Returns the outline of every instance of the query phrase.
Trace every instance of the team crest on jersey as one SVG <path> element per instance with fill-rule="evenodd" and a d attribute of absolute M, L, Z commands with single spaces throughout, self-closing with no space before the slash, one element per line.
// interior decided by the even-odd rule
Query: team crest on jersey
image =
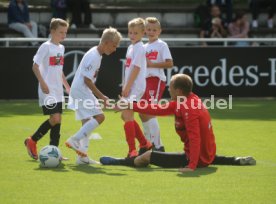
<path fill-rule="evenodd" d="M 128 68 L 130 66 L 131 62 L 131 58 L 127 58 L 125 64 L 125 68 Z"/>
<path fill-rule="evenodd" d="M 58 53 L 57 56 L 51 56 L 49 59 L 49 65 L 51 66 L 55 66 L 64 65 L 64 58 L 61 53 Z"/>
<path fill-rule="evenodd" d="M 93 68 L 91 64 L 90 66 L 86 67 L 85 68 L 86 72 L 87 71 L 93 70 L 91 69 Z"/>
<path fill-rule="evenodd" d="M 154 96 L 155 90 L 149 90 L 149 94 L 150 96 Z"/>
<path fill-rule="evenodd" d="M 158 55 L 158 51 L 154 50 L 150 50 L 152 51 L 146 53 L 146 55 L 147 59 L 152 60 L 156 60 Z"/>

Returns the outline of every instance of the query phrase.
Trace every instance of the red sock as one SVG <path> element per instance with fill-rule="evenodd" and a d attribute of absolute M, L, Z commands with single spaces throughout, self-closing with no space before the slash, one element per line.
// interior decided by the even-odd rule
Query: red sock
<path fill-rule="evenodd" d="M 129 122 L 125 122 L 124 127 L 126 139 L 127 142 L 129 147 L 129 152 L 133 151 L 131 150 L 136 150 L 135 143 L 135 126 L 133 121 L 127 121 Z"/>
<path fill-rule="evenodd" d="M 134 122 L 136 137 L 140 144 L 140 146 L 145 146 L 147 143 L 147 141 L 143 133 L 140 128 L 139 124 L 134 120 L 133 122 Z"/>

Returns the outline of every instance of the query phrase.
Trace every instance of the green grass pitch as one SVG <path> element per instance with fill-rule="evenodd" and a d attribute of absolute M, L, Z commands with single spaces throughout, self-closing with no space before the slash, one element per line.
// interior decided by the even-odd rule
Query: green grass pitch
<path fill-rule="evenodd" d="M 145 168 L 137 169 L 119 166 L 75 166 L 75 153 L 64 146 L 64 141 L 79 129 L 80 123 L 74 120 L 74 112 L 66 111 L 63 115 L 60 149 L 65 157 L 69 157 L 70 161 L 65 162 L 57 169 L 41 169 L 38 162 L 30 159 L 23 144 L 24 139 L 35 131 L 38 126 L 46 119 L 41 113 L 36 101 L 0 101 L 0 204 L 16 203 L 29 204 L 45 203 L 49 204 L 82 203 L 116 203 L 120 204 L 149 203 L 212 203 L 276 203 L 276 100 L 263 100 L 233 100 L 233 110 L 210 110 L 217 144 L 217 153 L 223 155 L 245 156 L 250 155 L 255 157 L 258 165 L 241 167 L 235 166 L 211 166 L 207 168 L 198 169 L 194 172 L 183 174 L 178 173 L 177 169 L 164 169 L 152 166 Z M 122 157 L 126 155 L 127 151 L 120 114 L 106 111 L 106 121 L 95 131 L 102 136 L 102 140 L 91 140 L 89 154 L 94 159 L 98 160 L 100 156 L 107 155 Z M 167 151 L 181 152 L 183 146 L 174 130 L 174 117 L 159 117 L 162 138 Z M 49 135 L 46 135 L 38 144 L 38 150 L 49 143 Z"/>

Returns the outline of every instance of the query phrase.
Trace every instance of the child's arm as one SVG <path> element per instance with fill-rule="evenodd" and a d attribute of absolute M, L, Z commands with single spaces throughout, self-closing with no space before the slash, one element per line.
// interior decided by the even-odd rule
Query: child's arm
<path fill-rule="evenodd" d="M 69 94 L 70 92 L 70 86 L 67 81 L 65 76 L 63 72 L 62 75 L 63 84 L 65 88 L 67 93 Z"/>
<path fill-rule="evenodd" d="M 167 69 L 171 68 L 175 65 L 173 65 L 173 60 L 171 59 L 166 59 L 165 62 L 154 63 L 147 59 L 147 67 L 150 68 L 154 68 Z"/>
<path fill-rule="evenodd" d="M 108 97 L 106 96 L 98 89 L 90 78 L 84 76 L 84 81 L 85 83 L 93 93 L 94 95 L 95 93 L 96 97 L 105 101 L 108 100 Z"/>
<path fill-rule="evenodd" d="M 132 86 L 140 71 L 140 67 L 136 66 L 134 66 L 132 71 L 126 84 L 123 88 L 122 91 L 122 93 L 121 93 L 123 97 L 127 97 L 129 95 L 130 91 L 130 90 Z"/>
<path fill-rule="evenodd" d="M 42 88 L 43 93 L 48 94 L 49 94 L 49 90 L 48 86 L 41 75 L 39 68 L 39 65 L 35 63 L 34 62 L 33 67 L 32 69 L 34 73 L 40 84 L 41 90 Z"/>

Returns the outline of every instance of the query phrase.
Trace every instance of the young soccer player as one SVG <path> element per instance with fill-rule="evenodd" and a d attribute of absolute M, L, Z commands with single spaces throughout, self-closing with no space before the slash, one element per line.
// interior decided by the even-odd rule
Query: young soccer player
<path fill-rule="evenodd" d="M 194 171 L 198 167 L 206 167 L 211 164 L 230 165 L 255 165 L 257 161 L 252 157 L 232 157 L 216 156 L 216 148 L 215 139 L 212 127 L 211 120 L 209 113 L 198 96 L 192 92 L 193 83 L 191 78 L 187 75 L 183 74 L 177 74 L 172 77 L 169 88 L 172 101 L 162 105 L 157 104 L 139 107 L 139 104 L 133 104 L 133 110 L 142 113 L 157 115 L 175 115 L 175 129 L 181 140 L 184 144 L 184 153 L 169 153 L 153 151 L 149 151 L 137 157 L 122 159 L 118 159 L 110 157 L 102 157 L 100 160 L 103 165 L 123 165 L 141 167 L 151 164 L 166 168 L 180 168 L 179 171 L 182 172 Z"/>
<path fill-rule="evenodd" d="M 141 40 L 144 35 L 145 24 L 143 18 L 136 18 L 128 22 L 128 36 L 132 44 L 128 47 L 126 55 L 125 74 L 125 78 L 121 94 L 124 100 L 126 100 L 130 102 L 139 101 L 143 95 L 146 87 L 146 82 L 145 78 L 146 74 L 146 53 L 143 44 Z M 124 110 L 122 113 L 122 118 L 124 121 L 124 128 L 127 144 L 128 142 L 129 150 L 127 157 L 133 157 L 138 155 L 136 148 L 135 142 L 135 138 L 139 141 L 140 145 L 140 153 L 152 148 L 152 144 L 146 139 L 141 130 L 138 124 L 134 119 L 134 114 L 132 110 Z"/>
<path fill-rule="evenodd" d="M 150 103 L 154 103 L 158 102 L 161 98 L 165 89 L 166 85 L 166 77 L 164 73 L 164 69 L 168 69 L 173 67 L 173 62 L 171 54 L 167 44 L 158 37 L 161 33 L 161 27 L 160 23 L 157 18 L 153 17 L 149 17 L 145 19 L 146 33 L 149 42 L 145 44 L 147 61 L 146 84 L 146 90 L 142 99 L 146 100 Z M 165 150 L 160 137 L 160 130 L 158 122 L 156 116 L 145 114 L 140 113 L 139 115 L 142 121 L 145 136 L 153 143 L 153 150 L 160 151 L 164 152 Z"/>
<path fill-rule="evenodd" d="M 70 90 L 70 87 L 65 77 L 63 72 L 64 56 L 64 46 L 60 44 L 65 38 L 67 33 L 68 25 L 66 21 L 56 18 L 51 19 L 50 27 L 51 39 L 43 43 L 39 48 L 33 59 L 34 63 L 32 68 L 35 75 L 38 80 L 39 84 L 38 90 L 39 100 L 39 104 L 42 108 L 44 115 L 50 115 L 49 119 L 43 122 L 36 132 L 32 136 L 27 138 L 24 142 L 28 152 L 31 157 L 37 160 L 38 158 L 36 144 L 50 129 L 50 145 L 58 146 L 60 138 L 61 116 L 62 112 L 63 92 L 63 84 L 68 94 Z"/>
<path fill-rule="evenodd" d="M 70 96 L 69 108 L 74 109 L 76 114 L 76 119 L 82 121 L 82 126 L 78 132 L 74 135 L 69 138 L 65 143 L 67 147 L 71 148 L 76 151 L 78 155 L 76 163 L 79 164 L 97 164 L 98 162 L 91 159 L 87 155 L 89 143 L 89 136 L 91 132 L 103 122 L 105 118 L 100 106 L 98 99 L 104 100 L 102 101 L 106 103 L 108 97 L 103 94 L 95 85 L 96 78 L 100 67 L 103 54 L 109 55 L 114 52 L 118 46 L 121 39 L 121 34 L 114 28 L 109 28 L 104 30 L 100 41 L 99 45 L 91 48 L 83 57 L 81 61 L 72 83 L 71 89 Z"/>

